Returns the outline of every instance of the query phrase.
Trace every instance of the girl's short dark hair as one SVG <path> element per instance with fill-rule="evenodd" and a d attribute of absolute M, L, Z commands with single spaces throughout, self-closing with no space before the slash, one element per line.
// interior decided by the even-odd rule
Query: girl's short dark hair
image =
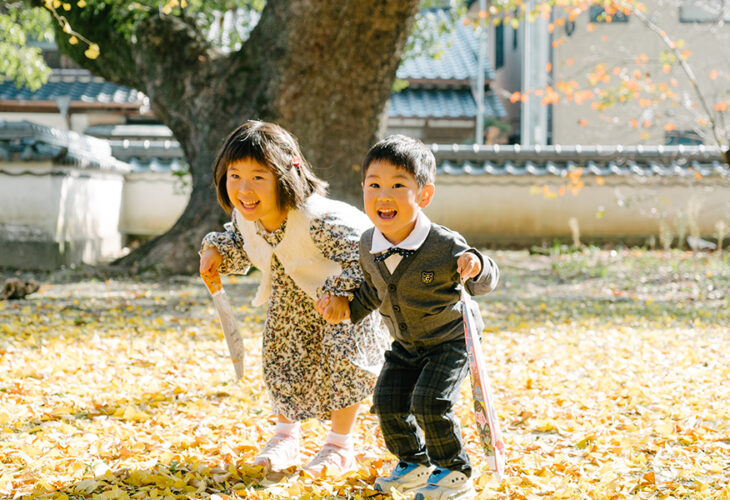
<path fill-rule="evenodd" d="M 421 188 L 428 184 L 434 184 L 436 173 L 436 160 L 430 149 L 420 140 L 400 134 L 390 136 L 376 143 L 368 152 L 362 164 L 363 183 L 366 176 L 368 167 L 375 161 L 386 161 L 397 167 L 405 170 L 414 177 Z"/>
<path fill-rule="evenodd" d="M 226 185 L 228 165 L 239 160 L 251 159 L 268 168 L 275 175 L 277 187 L 277 205 L 282 210 L 289 208 L 302 208 L 306 199 L 314 193 L 325 195 L 328 184 L 316 176 L 302 154 L 297 140 L 293 135 L 277 124 L 260 121 L 251 120 L 244 123 L 229 134 L 218 153 L 214 165 L 213 180 L 219 203 L 227 213 L 231 213 L 234 207 L 227 193 Z"/>

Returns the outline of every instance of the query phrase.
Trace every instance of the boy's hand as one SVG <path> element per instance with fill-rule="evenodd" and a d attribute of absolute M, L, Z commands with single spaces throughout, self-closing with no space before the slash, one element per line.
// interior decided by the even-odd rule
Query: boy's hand
<path fill-rule="evenodd" d="M 200 276 L 206 284 L 212 283 L 219 279 L 218 270 L 222 262 L 222 258 L 216 248 L 212 247 L 207 249 L 200 254 Z"/>
<path fill-rule="evenodd" d="M 315 306 L 316 310 L 320 313 L 327 322 L 333 324 L 337 324 L 350 318 L 350 310 L 348 298 L 341 296 L 335 296 L 328 294 L 326 294 L 317 299 Z"/>
<path fill-rule="evenodd" d="M 467 279 L 477 277 L 481 272 L 481 261 L 473 252 L 464 252 L 457 260 L 457 270 L 463 279 Z"/>

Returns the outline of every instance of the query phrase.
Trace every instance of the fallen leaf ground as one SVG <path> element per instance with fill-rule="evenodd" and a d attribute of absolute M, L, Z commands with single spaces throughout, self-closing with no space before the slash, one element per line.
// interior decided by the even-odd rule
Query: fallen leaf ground
<path fill-rule="evenodd" d="M 474 429 L 468 380 L 458 408 L 480 498 L 513 499 L 562 498 L 730 498 L 730 260 L 727 255 L 590 249 L 575 253 L 532 256 L 525 252 L 492 252 L 504 272 L 499 290 L 480 301 L 486 325 L 483 346 L 507 446 L 507 478 L 500 483 L 486 471 Z M 379 498 L 370 485 L 395 463 L 385 449 L 376 422 L 365 404 L 356 429 L 361 468 L 348 476 L 316 479 L 297 474 L 268 489 L 258 486 L 261 471 L 248 465 L 270 434 L 273 424 L 262 385 L 259 341 L 264 311 L 247 307 L 258 277 L 232 278 L 224 283 L 232 298 L 246 344 L 246 376 L 242 383 L 233 383 L 233 372 L 208 294 L 194 276 L 156 280 L 101 279 L 58 273 L 42 277 L 42 290 L 22 301 L 0 302 L 0 498 L 97 499 L 140 498 Z M 317 452 L 328 427 L 313 420 L 304 426 L 305 459 Z"/>

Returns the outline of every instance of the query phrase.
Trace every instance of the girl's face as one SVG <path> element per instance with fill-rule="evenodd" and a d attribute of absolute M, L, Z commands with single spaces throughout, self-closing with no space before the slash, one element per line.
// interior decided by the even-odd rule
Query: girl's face
<path fill-rule="evenodd" d="M 226 181 L 227 194 L 232 204 L 244 218 L 249 221 L 259 220 L 265 229 L 270 232 L 279 228 L 287 216 L 287 211 L 279 209 L 277 201 L 277 180 L 273 172 L 265 166 L 250 158 L 246 158 L 230 163 L 227 168 Z"/>

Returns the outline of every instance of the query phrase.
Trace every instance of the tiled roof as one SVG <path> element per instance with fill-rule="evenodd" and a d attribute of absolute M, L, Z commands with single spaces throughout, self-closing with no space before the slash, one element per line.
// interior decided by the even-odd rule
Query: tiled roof
<path fill-rule="evenodd" d="M 411 87 L 392 95 L 389 113 L 391 117 L 454 118 L 475 118 L 476 106 L 470 90 L 469 82 L 476 79 L 478 42 L 473 28 L 458 21 L 453 30 L 444 34 L 434 43 L 443 50 L 437 58 L 426 55 L 404 61 L 398 70 L 397 77 L 413 81 Z M 92 104 L 96 105 L 145 106 L 148 99 L 142 92 L 95 77 L 85 70 L 55 70 L 48 82 L 36 91 L 16 87 L 12 81 L 0 82 L 0 101 L 26 103 L 55 101 L 68 96 L 75 105 Z M 112 139 L 139 136 L 158 137 L 161 129 L 152 129 L 150 125 L 134 125 L 125 130 L 120 126 L 94 126 L 85 132 L 91 135 Z M 507 116 L 504 108 L 497 97 L 488 93 L 485 99 L 485 116 L 499 118 Z M 423 80 L 429 80 L 435 85 L 441 79 L 462 87 L 457 89 L 441 89 L 417 87 L 424 84 Z M 426 22 L 444 21 L 447 16 L 442 9 L 425 12 Z M 490 66 L 486 67 L 486 79 L 494 79 L 494 73 Z M 147 132 L 139 133 L 143 128 L 149 128 Z"/>
<path fill-rule="evenodd" d="M 188 164 L 185 160 L 183 152 L 178 142 L 173 140 L 110 140 L 112 153 L 115 157 L 129 164 L 134 171 L 154 171 L 161 172 L 165 171 L 180 172 L 185 172 L 189 170 Z"/>
<path fill-rule="evenodd" d="M 439 89 L 407 88 L 392 95 L 388 113 L 390 117 L 457 118 L 474 118 L 476 114 L 476 106 L 472 93 L 468 88 L 458 89 Z M 81 83 L 73 84 L 50 81 L 34 94 L 26 89 L 18 89 L 11 83 L 0 84 L 0 100 L 32 101 L 53 100 L 69 92 L 73 93 L 72 99 L 90 103 L 94 102 L 101 103 L 109 102 L 110 95 L 103 85 L 124 89 L 130 97 L 135 91 L 112 84 L 92 84 Z M 152 138 L 173 137 L 168 127 L 157 125 L 140 125 L 99 125 L 88 128 L 85 133 L 92 136 L 106 138 L 130 138 L 144 136 Z M 492 93 L 486 93 L 485 98 L 485 116 L 501 118 L 506 117 L 506 112 L 500 100 Z M 118 102 L 122 95 L 121 90 L 113 94 L 114 101 Z M 92 91 L 95 87 L 99 91 L 100 95 L 94 95 Z"/>
<path fill-rule="evenodd" d="M 437 41 L 442 51 L 437 59 L 426 55 L 404 60 L 397 71 L 397 77 L 403 79 L 424 80 L 465 80 L 476 79 L 478 71 L 478 48 L 479 42 L 472 27 L 457 21 L 453 31 L 443 34 Z M 426 12 L 425 16 L 434 18 L 431 22 L 435 22 L 437 18 L 446 19 L 445 11 L 437 10 Z M 485 79 L 490 80 L 495 78 L 494 71 L 487 60 L 485 71 Z"/>
<path fill-rule="evenodd" d="M 122 105 L 143 105 L 147 98 L 143 93 L 127 87 L 108 82 L 101 78 L 91 75 L 87 70 L 55 70 L 46 84 L 36 91 L 32 91 L 25 87 L 19 88 L 11 81 L 0 82 L 0 101 L 51 101 L 68 96 L 72 102 L 113 104 Z"/>
<path fill-rule="evenodd" d="M 152 139 L 174 139 L 172 132 L 167 126 L 160 124 L 116 124 L 112 125 L 93 125 L 84 130 L 84 134 L 92 136 L 111 140 L 116 139 L 138 139 L 142 137 Z"/>
<path fill-rule="evenodd" d="M 187 163 L 181 158 L 140 157 L 130 157 L 127 161 L 134 172 L 144 172 L 148 171 L 157 172 L 165 172 L 170 171 L 174 173 L 188 173 L 189 167 Z"/>
<path fill-rule="evenodd" d="M 133 140 L 125 139 L 123 140 L 113 140 L 109 141 L 113 155 L 116 157 L 125 161 L 129 158 L 136 157 L 182 158 L 184 154 L 178 141 L 172 140 Z"/>
<path fill-rule="evenodd" d="M 415 89 L 407 88 L 399 92 L 392 94 L 388 113 L 389 117 L 410 118 L 475 118 L 477 113 L 476 104 L 473 94 L 470 89 L 425 89 L 421 88 Z M 506 111 L 497 97 L 492 93 L 486 93 L 485 98 L 485 117 L 501 118 L 506 117 Z"/>
<path fill-rule="evenodd" d="M 456 175 L 537 176 L 546 175 L 565 176 L 575 168 L 582 168 L 585 175 L 613 176 L 673 176 L 688 177 L 696 175 L 730 177 L 730 167 L 723 162 L 719 148 L 703 146 L 538 146 L 529 147 L 496 145 L 492 146 L 431 145 L 437 160 L 437 173 L 444 175 Z"/>
<path fill-rule="evenodd" d="M 670 176 L 689 177 L 697 175 L 730 178 L 730 167 L 723 162 L 719 148 L 704 146 L 543 146 L 522 147 L 518 145 L 465 146 L 461 145 L 430 145 L 437 159 L 437 173 L 443 176 L 539 176 L 544 175 L 565 176 L 572 170 L 582 167 L 584 175 L 616 176 Z M 71 164 L 83 167 L 109 168 L 124 171 L 163 171 L 184 172 L 188 168 L 178 142 L 169 140 L 115 140 L 109 141 L 26 122 L 12 122 L 0 121 L 0 161 L 9 162 L 48 160 L 58 164 Z"/>
<path fill-rule="evenodd" d="M 180 145 L 178 141 L 174 140 L 173 134 L 167 126 L 158 124 L 127 124 L 125 125 L 98 125 L 87 128 L 85 132 L 91 135 L 107 139 L 110 145 L 113 156 L 129 164 L 134 172 L 142 172 L 146 171 L 159 172 L 171 171 L 176 172 L 187 172 L 189 168 Z"/>
<path fill-rule="evenodd" d="M 113 157 L 109 142 L 69 131 L 64 131 L 49 127 L 39 125 L 26 121 L 14 122 L 0 121 L 0 162 L 50 161 L 56 164 L 77 166 L 83 168 L 98 168 L 125 171 L 129 171 L 129 166 Z"/>

